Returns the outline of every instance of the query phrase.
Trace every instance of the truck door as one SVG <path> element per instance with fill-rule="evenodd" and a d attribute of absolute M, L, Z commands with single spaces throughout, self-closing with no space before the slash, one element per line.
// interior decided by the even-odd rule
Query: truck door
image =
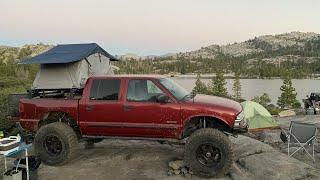
<path fill-rule="evenodd" d="M 123 83 L 120 78 L 109 78 L 105 79 L 94 79 L 86 85 L 90 86 L 88 89 L 89 92 L 86 92 L 87 96 L 80 100 L 79 107 L 79 118 L 81 125 L 84 129 L 85 135 L 118 135 L 117 130 L 117 126 L 121 121 L 123 113 L 123 102 L 121 102 L 121 83 Z"/>
<path fill-rule="evenodd" d="M 177 103 L 161 103 L 157 102 L 157 96 L 165 93 L 156 83 L 151 80 L 145 79 L 129 79 L 127 89 L 124 106 L 124 122 L 131 130 L 131 136 L 159 137 L 168 138 L 177 137 L 177 132 L 179 127 L 178 123 L 180 118 L 180 105 Z"/>

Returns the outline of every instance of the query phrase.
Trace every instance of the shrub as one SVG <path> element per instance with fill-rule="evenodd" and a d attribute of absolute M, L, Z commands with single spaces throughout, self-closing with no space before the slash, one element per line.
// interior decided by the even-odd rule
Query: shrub
<path fill-rule="evenodd" d="M 13 93 L 25 92 L 26 91 L 25 87 L 21 86 L 16 87 L 2 88 L 0 91 L 0 128 L 3 129 L 7 127 L 8 127 L 9 123 L 7 119 L 8 111 L 8 94 Z"/>
<path fill-rule="evenodd" d="M 297 99 L 292 105 L 292 107 L 298 109 L 296 108 L 301 108 L 301 104 Z"/>

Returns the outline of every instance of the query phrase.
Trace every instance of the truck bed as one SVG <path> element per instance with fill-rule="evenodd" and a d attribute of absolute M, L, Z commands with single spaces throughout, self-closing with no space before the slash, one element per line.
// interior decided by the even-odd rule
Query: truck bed
<path fill-rule="evenodd" d="M 69 99 L 43 98 L 35 98 L 31 99 L 22 99 L 21 98 L 19 107 L 20 115 L 20 122 L 23 127 L 30 130 L 35 131 L 38 129 L 38 125 L 39 121 L 49 114 L 49 112 L 64 112 L 69 114 L 73 118 L 77 121 L 78 119 L 78 106 L 79 100 L 77 99 Z"/>

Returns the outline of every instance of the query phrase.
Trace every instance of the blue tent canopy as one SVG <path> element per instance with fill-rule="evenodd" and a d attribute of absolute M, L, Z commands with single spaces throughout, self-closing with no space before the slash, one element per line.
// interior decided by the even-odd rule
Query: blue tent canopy
<path fill-rule="evenodd" d="M 83 59 L 93 54 L 98 53 L 99 53 L 107 57 L 112 61 L 117 61 L 118 59 L 111 55 L 98 45 L 95 43 L 90 43 L 86 44 L 70 44 L 58 45 L 55 47 L 43 53 L 29 59 L 23 60 L 25 61 L 20 62 L 20 64 L 51 64 L 68 63 L 78 61 Z"/>

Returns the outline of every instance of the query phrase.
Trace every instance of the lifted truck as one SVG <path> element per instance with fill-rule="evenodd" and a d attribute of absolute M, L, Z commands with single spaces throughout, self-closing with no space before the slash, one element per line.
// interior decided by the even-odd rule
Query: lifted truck
<path fill-rule="evenodd" d="M 79 140 L 84 140 L 90 142 L 97 142 L 101 139 L 106 138 L 146 139 L 150 140 L 185 142 L 185 155 L 184 160 L 187 166 L 196 174 L 207 177 L 218 176 L 223 176 L 230 170 L 233 160 L 232 144 L 227 136 L 248 131 L 241 105 L 233 100 L 212 96 L 191 94 L 169 78 L 162 76 L 148 76 L 118 75 L 120 76 L 92 77 L 87 80 L 82 95 L 78 97 L 52 98 L 25 98 L 20 100 L 19 108 L 21 125 L 27 130 L 36 133 L 34 143 L 36 152 L 47 165 L 62 165 L 75 157 L 79 149 Z"/>

